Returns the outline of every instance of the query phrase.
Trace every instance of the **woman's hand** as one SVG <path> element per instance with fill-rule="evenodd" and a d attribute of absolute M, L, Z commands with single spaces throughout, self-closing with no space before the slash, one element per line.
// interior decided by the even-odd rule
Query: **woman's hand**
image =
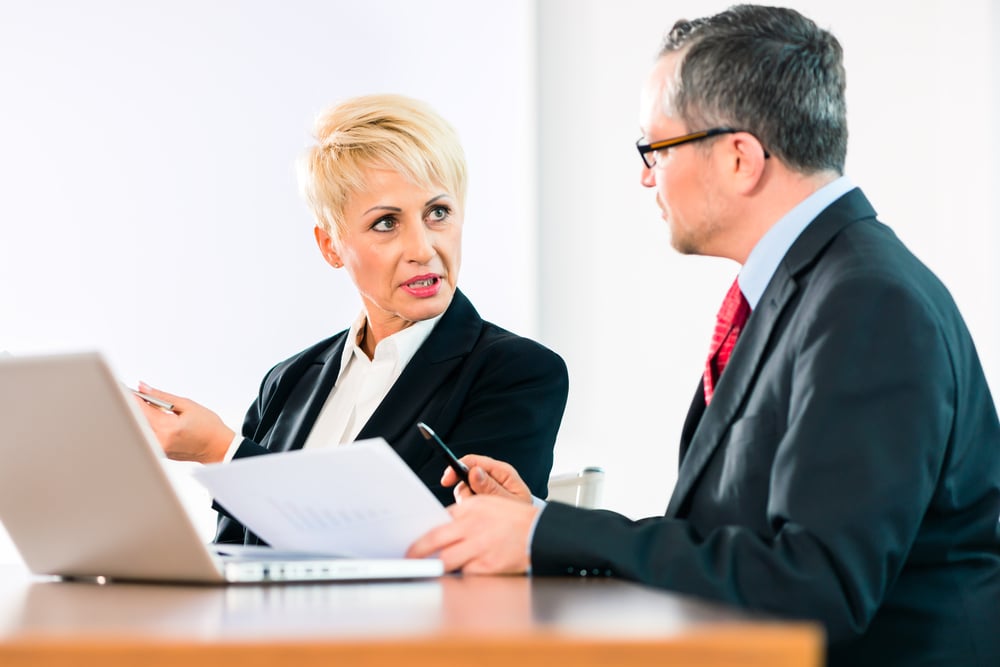
<path fill-rule="evenodd" d="M 136 399 L 165 453 L 170 459 L 208 463 L 221 462 L 235 435 L 214 412 L 193 401 L 155 389 L 143 383 L 139 383 L 139 390 L 151 396 L 173 404 L 172 412 L 155 407 L 138 397 Z"/>
<path fill-rule="evenodd" d="M 472 491 L 464 482 L 460 482 L 454 470 L 447 468 L 441 480 L 443 486 L 454 486 L 454 494 L 457 502 L 461 502 L 473 495 L 490 495 L 504 497 L 532 504 L 532 497 L 529 489 L 512 466 L 504 462 L 484 456 L 474 455 L 466 455 L 460 459 L 469 469 L 469 481 Z"/>

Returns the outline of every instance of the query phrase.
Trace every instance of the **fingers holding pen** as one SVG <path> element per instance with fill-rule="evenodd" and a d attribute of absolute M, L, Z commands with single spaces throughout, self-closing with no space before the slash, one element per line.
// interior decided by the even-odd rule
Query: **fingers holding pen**
<path fill-rule="evenodd" d="M 150 397 L 156 399 L 165 405 L 160 405 L 155 402 L 151 402 L 154 406 L 173 412 L 180 412 L 183 408 L 183 404 L 187 401 L 183 397 L 177 396 L 153 387 L 140 380 L 137 385 L 138 392 L 140 393 L 142 398 Z"/>
<path fill-rule="evenodd" d="M 469 484 L 462 481 L 455 485 L 453 493 L 457 502 L 462 502 L 473 495 L 492 495 L 517 500 L 518 497 L 506 489 L 495 479 L 488 474 L 483 468 L 476 466 L 469 469 Z"/>
<path fill-rule="evenodd" d="M 527 503 L 531 503 L 531 492 L 512 466 L 504 462 L 480 455 L 466 455 L 460 459 L 469 469 L 469 481 L 468 485 L 460 481 L 456 473 L 450 468 L 446 469 L 441 481 L 443 486 L 454 486 L 456 500 L 461 501 L 474 494 L 490 495 L 519 500 Z"/>
<path fill-rule="evenodd" d="M 138 386 L 140 392 L 157 401 L 169 404 L 171 408 L 156 407 L 146 399 L 140 399 L 140 405 L 161 446 L 169 458 L 206 463 L 222 461 L 235 435 L 214 412 L 189 399 L 158 390 L 141 381 Z"/>
<path fill-rule="evenodd" d="M 169 424 L 177 419 L 177 415 L 183 409 L 172 399 L 176 398 L 156 390 L 142 382 L 139 382 L 136 389 L 129 390 L 133 393 L 135 402 L 146 417 L 156 433 L 161 429 L 168 428 Z"/>

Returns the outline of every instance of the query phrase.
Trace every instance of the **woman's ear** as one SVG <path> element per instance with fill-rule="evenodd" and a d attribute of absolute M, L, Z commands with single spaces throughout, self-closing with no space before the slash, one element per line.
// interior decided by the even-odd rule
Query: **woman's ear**
<path fill-rule="evenodd" d="M 317 225 L 314 228 L 314 236 L 321 253 L 326 261 L 334 268 L 340 268 L 344 265 L 336 248 L 332 236 L 324 229 Z"/>

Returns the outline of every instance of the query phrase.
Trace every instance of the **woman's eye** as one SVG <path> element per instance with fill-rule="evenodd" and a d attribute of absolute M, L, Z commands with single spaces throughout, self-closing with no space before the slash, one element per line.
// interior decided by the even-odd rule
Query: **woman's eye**
<path fill-rule="evenodd" d="M 441 221 L 445 220 L 449 217 L 450 213 L 450 208 L 443 206 L 438 206 L 431 209 L 429 215 L 430 220 L 435 221 Z"/>
<path fill-rule="evenodd" d="M 371 229 L 375 231 L 387 232 L 395 229 L 398 223 L 392 217 L 386 217 L 378 220 L 372 225 Z"/>

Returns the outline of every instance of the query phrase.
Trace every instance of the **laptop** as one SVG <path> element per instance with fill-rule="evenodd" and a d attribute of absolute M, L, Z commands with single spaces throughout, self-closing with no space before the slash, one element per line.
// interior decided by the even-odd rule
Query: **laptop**
<path fill-rule="evenodd" d="M 117 380 L 100 353 L 81 353 L 43 356 L 0 358 L 0 520 L 32 573 L 80 579 L 205 583 L 364 580 L 436 577 L 443 574 L 443 564 L 438 559 L 353 558 L 204 543 L 163 467 L 164 454 L 129 390 Z"/>

